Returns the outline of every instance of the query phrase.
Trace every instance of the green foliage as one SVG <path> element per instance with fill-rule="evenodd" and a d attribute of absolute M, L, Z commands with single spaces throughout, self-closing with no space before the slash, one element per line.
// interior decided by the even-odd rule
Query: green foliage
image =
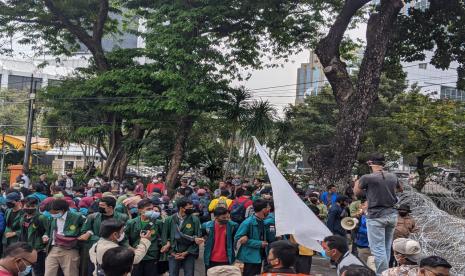
<path fill-rule="evenodd" d="M 26 92 L 12 91 L 8 91 L 4 90 L 0 92 L 0 132 L 3 131 L 7 134 L 14 135 L 25 135 L 26 129 L 27 118 L 28 102 L 28 95 Z"/>

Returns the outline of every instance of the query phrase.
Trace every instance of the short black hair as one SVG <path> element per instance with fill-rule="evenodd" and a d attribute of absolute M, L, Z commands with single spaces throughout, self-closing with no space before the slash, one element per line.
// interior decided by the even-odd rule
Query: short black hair
<path fill-rule="evenodd" d="M 102 193 L 109 192 L 110 190 L 110 186 L 108 185 L 102 185 L 100 188 L 100 192 Z"/>
<path fill-rule="evenodd" d="M 215 208 L 214 212 L 214 216 L 217 217 L 223 215 L 228 214 L 228 210 L 226 208 L 222 207 L 219 207 Z"/>
<path fill-rule="evenodd" d="M 100 199 L 100 202 L 106 203 L 106 205 L 110 207 L 115 208 L 116 204 L 116 199 L 113 197 L 109 196 L 105 196 Z"/>
<path fill-rule="evenodd" d="M 276 241 L 272 243 L 271 242 L 270 248 L 274 257 L 278 258 L 281 262 L 284 267 L 284 268 L 288 268 L 294 265 L 298 256 L 299 253 L 298 246 L 286 240 L 279 240 L 281 241 Z"/>
<path fill-rule="evenodd" d="M 39 193 L 44 193 L 46 192 L 46 188 L 43 184 L 39 183 L 35 183 L 33 186 L 34 190 Z"/>
<path fill-rule="evenodd" d="M 23 200 L 23 204 L 27 206 L 37 206 L 39 203 L 38 199 L 34 197 L 28 197 Z"/>
<path fill-rule="evenodd" d="M 22 253 L 25 252 L 30 253 L 34 250 L 30 245 L 25 242 L 16 242 L 14 243 L 13 243 L 6 248 L 3 253 L 4 255 L 4 257 L 16 257 Z"/>
<path fill-rule="evenodd" d="M 347 239 L 341 236 L 336 235 L 332 235 L 325 238 L 324 241 L 331 250 L 334 249 L 335 249 L 341 253 L 342 254 L 346 254 L 344 253 L 348 252 L 349 248 L 348 244 Z"/>
<path fill-rule="evenodd" d="M 224 196 L 227 197 L 231 194 L 230 193 L 227 189 L 223 189 L 222 191 L 221 189 L 220 196 Z"/>
<path fill-rule="evenodd" d="M 127 189 L 129 191 L 134 191 L 135 189 L 135 185 L 129 183 L 125 185 L 125 189 Z"/>
<path fill-rule="evenodd" d="M 438 256 L 428 256 L 430 257 L 423 258 L 420 262 L 420 267 L 433 267 L 431 268 L 439 267 L 452 268 L 452 266 L 444 259 Z"/>
<path fill-rule="evenodd" d="M 261 211 L 269 206 L 269 202 L 265 200 L 261 199 L 257 199 L 257 200 L 253 202 L 253 204 L 254 212 L 257 213 Z"/>
<path fill-rule="evenodd" d="M 113 218 L 102 221 L 100 228 L 100 236 L 106 239 L 108 239 L 111 235 L 112 234 L 119 231 L 123 228 L 124 224 L 121 222 Z"/>
<path fill-rule="evenodd" d="M 108 250 L 103 254 L 101 267 L 106 275 L 121 276 L 127 273 L 131 272 L 134 260 L 135 255 L 134 251 L 122 246 L 118 246 L 120 247 L 115 247 Z"/>
<path fill-rule="evenodd" d="M 376 165 L 384 165 L 385 161 L 385 157 L 384 154 L 377 152 L 373 152 L 375 153 L 370 153 L 368 156 L 367 161 L 369 161 L 373 164 Z"/>
<path fill-rule="evenodd" d="M 188 205 L 189 205 L 193 204 L 191 200 L 186 198 L 181 198 L 176 202 L 176 206 L 179 208 L 184 208 Z"/>
<path fill-rule="evenodd" d="M 343 195 L 339 195 L 336 199 L 337 204 L 338 203 L 342 203 L 348 201 L 349 199 L 348 197 Z"/>
<path fill-rule="evenodd" d="M 342 267 L 340 271 L 341 271 L 341 274 L 345 272 L 345 276 L 376 276 L 376 273 L 367 267 L 360 265 L 350 264 L 352 265 Z"/>
<path fill-rule="evenodd" d="M 270 211 L 272 214 L 275 210 L 274 203 L 274 201 L 269 201 Z"/>
<path fill-rule="evenodd" d="M 236 194 L 236 198 L 238 198 L 244 195 L 245 190 L 241 188 L 239 189 L 237 189 Z"/>
<path fill-rule="evenodd" d="M 50 202 L 50 210 L 60 211 L 64 211 L 65 212 L 69 210 L 69 205 L 67 201 L 63 199 L 56 199 Z"/>
<path fill-rule="evenodd" d="M 151 200 L 146 198 L 147 199 L 142 199 L 142 200 L 138 202 L 137 207 L 138 209 L 142 209 L 151 205 L 153 206 L 153 204 Z"/>
<path fill-rule="evenodd" d="M 335 184 L 331 184 L 327 186 L 327 190 L 329 190 L 337 186 L 333 185 Z"/>

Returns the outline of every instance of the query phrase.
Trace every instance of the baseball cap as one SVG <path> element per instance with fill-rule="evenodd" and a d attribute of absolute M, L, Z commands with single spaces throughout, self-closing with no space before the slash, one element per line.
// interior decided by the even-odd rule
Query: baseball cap
<path fill-rule="evenodd" d="M 384 154 L 380 153 L 372 153 L 368 156 L 368 160 L 366 161 L 369 161 L 376 165 L 383 165 L 385 163 L 385 159 Z"/>
<path fill-rule="evenodd" d="M 397 206 L 397 210 L 402 210 L 406 211 L 411 212 L 410 206 L 407 204 L 401 204 L 398 208 Z"/>
<path fill-rule="evenodd" d="M 408 259 L 411 261 L 418 263 L 421 259 L 421 248 L 420 244 L 416 241 L 411 239 L 403 238 L 399 238 L 393 241 L 393 251 L 394 251 L 403 255 Z"/>
<path fill-rule="evenodd" d="M 6 201 L 9 202 L 15 201 L 16 202 L 21 200 L 21 197 L 19 193 L 15 192 L 11 192 L 6 195 Z"/>

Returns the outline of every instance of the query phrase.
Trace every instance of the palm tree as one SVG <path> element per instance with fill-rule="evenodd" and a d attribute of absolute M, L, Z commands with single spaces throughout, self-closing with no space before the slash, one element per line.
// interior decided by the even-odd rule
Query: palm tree
<path fill-rule="evenodd" d="M 226 103 L 224 111 L 222 116 L 225 120 L 225 125 L 230 125 L 231 133 L 228 144 L 229 144 L 229 152 L 227 162 L 225 166 L 224 177 L 228 176 L 230 172 L 230 167 L 232 155 L 233 151 L 235 147 L 238 129 L 239 129 L 246 116 L 249 105 L 247 101 L 251 98 L 251 93 L 243 88 L 239 88 L 231 91 L 230 97 Z"/>
<path fill-rule="evenodd" d="M 261 99 L 259 100 L 254 100 L 250 106 L 244 125 L 242 132 L 242 137 L 246 142 L 244 148 L 245 153 L 244 157 L 244 161 L 241 167 L 241 170 L 244 175 L 248 173 L 250 162 L 250 152 L 253 147 L 253 142 L 251 138 L 254 136 L 260 141 L 264 141 L 271 132 L 272 131 L 274 122 L 277 116 L 277 112 L 270 102 Z"/>

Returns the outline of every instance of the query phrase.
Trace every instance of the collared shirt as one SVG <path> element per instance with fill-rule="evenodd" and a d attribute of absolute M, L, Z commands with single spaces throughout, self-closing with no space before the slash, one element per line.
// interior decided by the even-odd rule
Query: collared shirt
<path fill-rule="evenodd" d="M 178 214 L 180 213 L 177 213 L 177 216 L 179 220 L 179 227 L 181 227 L 184 221 L 187 217 L 187 216 L 182 217 Z"/>
<path fill-rule="evenodd" d="M 56 229 L 53 234 L 52 239 L 53 237 L 52 245 L 55 245 L 55 233 L 57 233 L 60 235 L 64 235 L 64 226 L 66 221 L 67 215 L 68 212 L 65 212 L 61 217 L 56 219 L 57 228 Z"/>
<path fill-rule="evenodd" d="M 340 260 L 338 263 L 337 268 L 337 275 L 340 276 L 342 268 L 349 266 L 353 264 L 358 265 L 365 266 L 360 260 L 348 251 Z"/>

